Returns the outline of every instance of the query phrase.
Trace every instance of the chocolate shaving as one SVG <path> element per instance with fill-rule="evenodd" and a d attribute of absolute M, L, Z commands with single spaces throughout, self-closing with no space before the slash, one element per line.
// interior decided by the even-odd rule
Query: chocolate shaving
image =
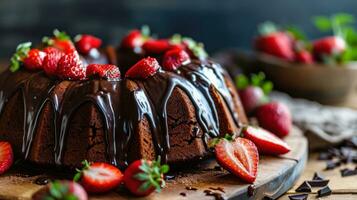
<path fill-rule="evenodd" d="M 308 194 L 295 194 L 297 195 L 292 195 L 288 196 L 290 200 L 306 200 L 308 196 Z"/>
<path fill-rule="evenodd" d="M 326 186 L 321 189 L 317 191 L 319 192 L 316 193 L 318 193 L 317 197 L 322 197 L 331 195 L 332 192 L 330 188 L 328 187 L 330 186 Z"/>
<path fill-rule="evenodd" d="M 310 184 L 306 181 L 305 181 L 294 191 L 299 192 L 311 192 L 311 188 Z"/>
<path fill-rule="evenodd" d="M 341 174 L 342 177 L 353 176 L 353 175 L 357 175 L 357 169 L 352 170 L 352 169 L 345 168 L 345 169 L 340 170 Z"/>
<path fill-rule="evenodd" d="M 329 180 L 310 180 L 312 181 L 307 181 L 310 186 L 313 187 L 322 187 L 327 186 L 327 185 L 329 182 Z"/>

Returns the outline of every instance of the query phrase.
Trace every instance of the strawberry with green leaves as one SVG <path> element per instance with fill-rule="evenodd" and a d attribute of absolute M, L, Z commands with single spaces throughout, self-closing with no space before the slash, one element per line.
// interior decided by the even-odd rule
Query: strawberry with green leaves
<path fill-rule="evenodd" d="M 197 42 L 191 38 L 187 37 L 182 37 L 182 36 L 178 34 L 174 34 L 170 39 L 171 48 L 169 49 L 180 49 L 184 50 L 189 54 L 191 58 L 195 58 L 200 60 L 204 60 L 207 59 L 208 55 L 204 47 L 204 44 L 199 42 Z"/>
<path fill-rule="evenodd" d="M 75 51 L 76 51 L 76 49 L 69 35 L 68 36 L 65 32 L 57 30 L 56 28 L 53 32 L 53 37 L 43 37 L 42 42 L 47 46 L 51 46 L 56 48 L 64 52 L 65 53 L 71 53 Z"/>
<path fill-rule="evenodd" d="M 82 186 L 77 183 L 69 181 L 56 181 L 52 182 L 46 187 L 42 189 L 35 193 L 32 197 L 33 200 L 88 200 L 88 196 L 85 190 L 84 190 Z"/>
<path fill-rule="evenodd" d="M 250 79 L 244 75 L 242 74 L 236 77 L 236 84 L 238 89 L 238 93 L 240 97 L 243 107 L 247 114 L 249 115 L 253 114 L 257 107 L 261 105 L 266 102 L 268 100 L 267 96 L 273 88 L 273 84 L 269 81 L 265 81 L 265 74 L 261 72 L 257 74 L 252 74 Z"/>
<path fill-rule="evenodd" d="M 258 30 L 260 34 L 254 41 L 254 45 L 255 49 L 261 52 L 275 56 L 284 59 L 288 61 L 293 61 L 294 59 L 293 42 L 294 42 L 292 37 L 288 33 L 284 31 L 280 31 L 272 22 L 266 22 L 260 25 L 259 24 Z"/>
<path fill-rule="evenodd" d="M 107 163 L 102 163 L 100 162 L 90 163 L 86 160 L 82 162 L 83 166 L 81 170 L 76 169 L 78 173 L 74 176 L 73 181 L 80 181 L 81 185 L 85 188 L 87 192 L 92 193 L 102 193 L 107 192 L 119 186 L 123 179 L 123 175 L 119 169 L 114 166 Z"/>
<path fill-rule="evenodd" d="M 155 191 L 160 192 L 163 187 L 165 186 L 164 175 L 166 173 L 170 170 L 168 165 L 161 165 L 160 156 L 157 161 L 149 161 L 143 159 L 135 161 L 128 166 L 124 173 L 124 178 L 123 178 L 125 186 L 133 195 L 138 196 L 146 196 L 150 194 Z"/>
<path fill-rule="evenodd" d="M 141 48 L 145 41 L 148 41 L 146 40 L 150 39 L 150 30 L 148 26 L 143 26 L 141 29 L 141 31 L 136 29 L 131 31 L 123 38 L 121 43 L 121 47 L 127 49 L 134 49 Z"/>
<path fill-rule="evenodd" d="M 102 40 L 92 35 L 87 34 L 83 34 L 81 35 L 77 35 L 74 40 L 75 40 L 75 45 L 78 52 L 84 55 L 87 55 L 92 49 L 96 49 L 100 47 L 102 43 Z"/>
<path fill-rule="evenodd" d="M 42 69 L 43 62 L 44 58 L 46 55 L 46 53 L 38 49 L 31 49 L 31 42 L 25 42 L 27 43 L 23 43 L 19 44 L 17 48 L 10 61 L 10 71 L 14 72 L 20 69 L 21 64 L 22 65 L 27 69 L 32 71 L 34 70 L 38 70 Z"/>

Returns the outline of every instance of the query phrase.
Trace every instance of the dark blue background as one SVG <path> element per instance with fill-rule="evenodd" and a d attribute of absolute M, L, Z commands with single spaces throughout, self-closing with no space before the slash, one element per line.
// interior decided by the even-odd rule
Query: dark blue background
<path fill-rule="evenodd" d="M 122 36 L 130 29 L 148 23 L 154 32 L 162 36 L 168 36 L 174 33 L 181 33 L 195 38 L 205 43 L 209 53 L 228 47 L 250 48 L 251 39 L 256 30 L 256 24 L 266 20 L 271 20 L 281 23 L 292 23 L 303 27 L 312 39 L 319 35 L 310 22 L 313 15 L 330 14 L 337 12 L 348 12 L 356 15 L 357 0 L 252 0 L 248 1 L 230 0 L 162 0 L 149 1 L 139 0 L 110 0 L 106 1 L 80 0 L 75 1 L 67 0 L 0 0 L 0 58 L 9 57 L 18 43 L 25 41 L 39 42 L 43 35 L 49 35 L 54 28 L 62 29 L 72 34 L 83 33 L 91 33 L 102 37 L 106 43 L 117 44 Z"/>

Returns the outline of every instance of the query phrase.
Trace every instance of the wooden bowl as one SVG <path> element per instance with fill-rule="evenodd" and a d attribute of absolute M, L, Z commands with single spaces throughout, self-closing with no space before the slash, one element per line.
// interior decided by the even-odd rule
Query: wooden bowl
<path fill-rule="evenodd" d="M 276 89 L 289 93 L 293 96 L 306 98 L 327 104 L 337 104 L 347 101 L 357 90 L 357 63 L 352 63 L 348 65 L 343 65 L 331 66 L 320 64 L 315 64 L 309 65 L 289 62 L 269 55 L 263 54 L 240 52 L 235 51 L 232 56 L 232 51 L 229 52 L 231 58 L 234 58 L 234 62 L 243 67 L 245 71 L 252 72 L 262 71 L 266 74 L 267 78 L 273 82 Z M 219 58 L 223 55 L 221 52 Z"/>

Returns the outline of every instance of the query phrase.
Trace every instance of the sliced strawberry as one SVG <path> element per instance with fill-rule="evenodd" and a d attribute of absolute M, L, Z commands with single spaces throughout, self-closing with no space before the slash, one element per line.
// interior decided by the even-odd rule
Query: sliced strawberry
<path fill-rule="evenodd" d="M 35 193 L 32 197 L 33 200 L 42 200 L 46 199 L 51 200 L 57 199 L 70 200 L 75 200 L 73 199 L 80 200 L 88 200 L 88 196 L 86 192 L 83 188 L 82 186 L 77 183 L 70 181 L 55 181 L 48 184 L 48 186 L 41 189 Z"/>
<path fill-rule="evenodd" d="M 105 163 L 96 163 L 90 164 L 86 161 L 83 162 L 84 166 L 82 170 L 78 170 L 78 172 L 75 176 L 73 180 L 78 181 L 80 178 L 81 184 L 89 193 L 102 193 L 107 192 L 117 187 L 118 187 L 122 180 L 123 176 L 123 175 L 119 169 L 112 165 Z"/>
<path fill-rule="evenodd" d="M 77 52 L 71 52 L 73 53 L 66 54 L 62 56 L 58 63 L 57 72 L 57 76 L 61 78 L 61 79 L 76 80 L 82 80 L 86 79 L 86 70 Z"/>
<path fill-rule="evenodd" d="M 268 131 L 261 128 L 249 126 L 243 130 L 243 133 L 244 137 L 252 141 L 257 147 L 260 153 L 273 155 L 277 155 L 284 154 L 290 151 L 290 148 L 288 144 L 273 134 Z"/>
<path fill-rule="evenodd" d="M 95 49 L 100 47 L 102 43 L 101 39 L 98 38 L 94 36 L 86 34 L 82 34 L 84 35 L 78 35 L 75 39 L 75 44 L 78 51 L 79 52 L 85 55 L 87 55 L 90 51 L 91 49 Z"/>
<path fill-rule="evenodd" d="M 132 78 L 141 78 L 145 79 L 155 74 L 160 67 L 160 66 L 156 59 L 154 58 L 148 57 L 143 59 L 138 62 L 133 66 L 126 72 L 125 77 Z"/>
<path fill-rule="evenodd" d="M 52 47 L 47 47 L 43 50 L 46 54 L 46 55 L 43 62 L 43 68 L 46 74 L 50 76 L 52 76 L 56 75 L 58 64 L 59 60 L 64 56 L 64 53 L 60 50 L 56 48 Z"/>
<path fill-rule="evenodd" d="M 37 70 L 42 69 L 44 57 L 46 56 L 46 53 L 37 49 L 31 49 L 28 53 L 26 58 L 24 58 L 23 62 L 26 69 L 31 70 Z"/>
<path fill-rule="evenodd" d="M 160 39 L 154 40 L 156 39 L 152 39 L 145 42 L 142 47 L 145 51 L 146 53 L 153 54 L 161 54 L 165 52 L 171 48 L 171 44 L 170 44 L 169 40 L 165 39 Z"/>
<path fill-rule="evenodd" d="M 13 163 L 13 161 L 14 157 L 12 148 L 10 142 L 0 141 L 0 175 L 7 171 L 11 166 Z"/>
<path fill-rule="evenodd" d="M 291 129 L 292 125 L 292 120 L 290 111 L 287 106 L 281 103 L 277 102 L 272 102 L 265 104 L 257 108 L 256 115 L 258 121 L 260 126 L 266 129 L 275 134 L 279 137 L 284 137 L 288 135 Z"/>
<path fill-rule="evenodd" d="M 133 195 L 138 196 L 146 196 L 150 194 L 155 190 L 159 192 L 161 191 L 161 188 L 165 186 L 165 182 L 163 178 L 163 175 L 168 172 L 169 168 L 168 165 L 160 165 L 160 159 L 157 161 L 153 161 L 139 160 L 135 161 L 128 166 L 124 173 L 124 183 L 126 187 Z"/>
<path fill-rule="evenodd" d="M 139 30 L 132 30 L 128 35 L 124 37 L 121 43 L 121 47 L 131 49 L 133 49 L 137 47 L 141 47 L 144 42 L 144 38 L 142 34 Z"/>
<path fill-rule="evenodd" d="M 120 77 L 120 72 L 118 67 L 114 65 L 108 64 L 90 64 L 89 66 L 88 64 L 86 71 L 87 77 L 89 77 L 97 75 L 102 78 L 109 79 L 119 79 Z"/>
<path fill-rule="evenodd" d="M 225 169 L 237 176 L 243 180 L 249 183 L 253 183 L 255 181 L 257 174 L 257 169 L 259 160 L 259 156 L 257 148 L 253 142 L 247 139 L 241 138 L 237 138 L 232 141 L 229 141 L 225 139 L 220 140 L 215 147 L 215 153 L 217 162 Z"/>
<path fill-rule="evenodd" d="M 176 70 L 176 69 L 182 65 L 185 65 L 191 62 L 190 56 L 189 56 L 187 52 L 177 47 L 174 47 L 176 48 L 170 50 L 165 53 L 163 59 L 162 64 L 164 69 L 170 71 Z"/>

